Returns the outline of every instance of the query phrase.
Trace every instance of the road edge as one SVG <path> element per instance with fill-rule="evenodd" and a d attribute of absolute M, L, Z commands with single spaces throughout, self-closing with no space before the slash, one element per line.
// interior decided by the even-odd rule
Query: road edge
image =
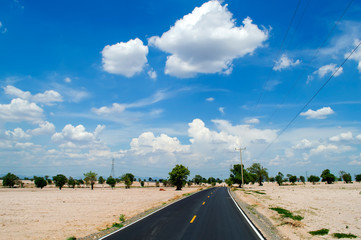
<path fill-rule="evenodd" d="M 231 195 L 230 190 L 227 186 L 227 190 L 229 195 L 245 219 L 246 219 L 248 223 L 257 235 L 261 240 L 266 240 L 266 239 L 261 232 L 255 225 L 242 209 L 235 199 L 234 198 L 232 194 Z"/>

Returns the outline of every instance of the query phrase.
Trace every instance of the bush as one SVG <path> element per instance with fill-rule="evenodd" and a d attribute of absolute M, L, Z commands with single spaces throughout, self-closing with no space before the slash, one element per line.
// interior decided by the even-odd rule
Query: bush
<path fill-rule="evenodd" d="M 275 183 L 275 178 L 274 177 L 270 177 L 269 180 L 269 181 L 273 183 L 274 181 Z"/>
<path fill-rule="evenodd" d="M 283 177 L 284 175 L 280 172 L 278 172 L 277 177 L 276 175 L 275 179 L 279 186 L 281 186 L 284 180 Z"/>
<path fill-rule="evenodd" d="M 339 233 L 335 233 L 334 232 L 333 237 L 338 238 L 356 238 L 358 237 L 352 234 Z"/>
<path fill-rule="evenodd" d="M 106 181 L 106 185 L 107 184 L 113 189 L 115 186 L 117 182 L 116 183 L 116 179 L 115 179 L 111 176 L 109 176 Z"/>
<path fill-rule="evenodd" d="M 355 181 L 360 182 L 361 182 L 361 174 L 357 174 L 359 175 L 355 175 Z"/>
<path fill-rule="evenodd" d="M 295 176 L 291 176 L 290 175 L 289 180 L 292 184 L 295 184 L 296 180 L 297 182 L 297 177 Z"/>
<path fill-rule="evenodd" d="M 340 171 L 341 178 L 344 179 L 342 180 L 346 182 L 344 183 L 352 183 L 352 181 L 351 174 L 349 173 L 343 172 L 345 171 Z"/>
<path fill-rule="evenodd" d="M 15 174 L 9 173 L 3 177 L 3 186 L 7 186 L 13 188 L 16 183 L 17 179 L 18 181 L 19 179 Z"/>
<path fill-rule="evenodd" d="M 144 187 L 144 181 L 142 179 L 140 182 L 141 187 Z"/>
<path fill-rule="evenodd" d="M 77 183 L 75 179 L 74 179 L 70 176 L 68 180 L 68 186 L 74 189 L 76 184 Z"/>
<path fill-rule="evenodd" d="M 41 189 L 46 186 L 47 186 L 47 182 L 45 178 L 41 177 L 34 176 L 34 181 L 35 185 L 37 188 L 41 188 Z"/>
<path fill-rule="evenodd" d="M 156 181 L 156 187 L 160 187 L 159 181 Z"/>
<path fill-rule="evenodd" d="M 53 180 L 55 184 L 55 186 L 59 187 L 59 189 L 60 191 L 62 187 L 67 183 L 68 179 L 62 174 L 59 174 L 55 176 L 54 175 Z"/>
<path fill-rule="evenodd" d="M 303 217 L 298 215 L 294 216 L 293 213 L 287 210 L 282 208 L 277 207 L 275 208 L 270 208 L 270 209 L 278 212 L 282 217 L 287 218 L 291 218 L 291 219 L 300 221 L 304 218 Z"/>
<path fill-rule="evenodd" d="M 336 176 L 329 172 L 331 171 L 328 169 L 326 169 L 322 172 L 321 176 L 322 180 L 322 182 L 327 182 L 327 184 L 331 184 L 336 181 Z"/>
<path fill-rule="evenodd" d="M 101 175 L 98 179 L 98 183 L 100 184 L 104 184 L 105 180 Z"/>
<path fill-rule="evenodd" d="M 314 184 L 316 183 L 314 182 L 319 182 L 320 181 L 320 177 L 314 175 L 310 175 L 312 176 L 308 177 L 308 181 L 313 183 Z"/>
<path fill-rule="evenodd" d="M 329 233 L 329 229 L 319 229 L 321 230 L 311 231 L 309 233 L 314 236 L 315 235 L 327 235 Z"/>
<path fill-rule="evenodd" d="M 125 173 L 127 174 L 122 175 L 121 180 L 124 181 L 125 185 L 126 185 L 126 189 L 129 189 L 135 179 L 134 175 L 130 173 Z"/>
<path fill-rule="evenodd" d="M 124 214 L 121 214 L 119 218 L 120 223 L 121 222 L 124 222 L 125 221 L 125 217 Z"/>
<path fill-rule="evenodd" d="M 305 184 L 305 177 L 304 176 L 300 176 L 300 181 Z"/>

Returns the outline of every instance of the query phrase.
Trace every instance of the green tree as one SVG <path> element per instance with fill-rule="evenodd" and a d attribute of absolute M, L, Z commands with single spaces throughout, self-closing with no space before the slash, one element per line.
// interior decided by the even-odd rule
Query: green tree
<path fill-rule="evenodd" d="M 59 174 L 55 176 L 54 175 L 53 180 L 55 184 L 55 186 L 59 187 L 59 189 L 60 191 L 62 187 L 66 184 L 68 179 L 62 174 Z"/>
<path fill-rule="evenodd" d="M 91 190 L 93 190 L 95 182 L 97 181 L 97 173 L 91 171 L 87 173 L 85 173 L 83 174 L 85 178 L 84 177 L 85 182 L 91 185 Z"/>
<path fill-rule="evenodd" d="M 34 176 L 34 181 L 35 185 L 37 188 L 41 188 L 41 189 L 46 186 L 47 186 L 47 182 L 45 178 L 41 177 Z"/>
<path fill-rule="evenodd" d="M 208 184 L 212 184 L 216 182 L 216 179 L 213 177 L 209 177 L 207 181 Z"/>
<path fill-rule="evenodd" d="M 169 174 L 169 180 L 175 187 L 176 185 L 176 190 L 181 190 L 184 185 L 185 185 L 190 172 L 185 166 L 181 165 L 176 165 Z"/>
<path fill-rule="evenodd" d="M 158 179 L 155 183 L 156 187 L 160 187 L 160 186 Z"/>
<path fill-rule="evenodd" d="M 130 173 L 125 173 L 127 174 L 122 175 L 121 180 L 124 181 L 125 184 L 127 189 L 129 189 L 135 179 L 134 175 Z"/>
<path fill-rule="evenodd" d="M 274 177 L 270 177 L 269 180 L 269 181 L 273 183 L 274 181 L 275 183 L 275 178 Z"/>
<path fill-rule="evenodd" d="M 285 176 L 280 172 L 278 172 L 278 173 L 275 178 L 275 179 L 279 186 L 281 186 L 284 180 L 283 177 Z"/>
<path fill-rule="evenodd" d="M 142 179 L 140 182 L 141 187 L 144 187 L 144 181 Z"/>
<path fill-rule="evenodd" d="M 259 186 L 263 186 L 263 182 L 267 180 L 268 178 L 268 174 L 267 169 L 262 167 L 260 163 L 253 163 L 248 169 L 248 170 L 250 173 L 255 175 L 255 178 L 256 180 L 259 184 Z"/>
<path fill-rule="evenodd" d="M 13 188 L 16 183 L 17 179 L 18 181 L 19 179 L 15 174 L 9 173 L 2 178 L 3 180 L 3 186 L 7 186 Z"/>
<path fill-rule="evenodd" d="M 343 180 L 343 182 L 344 180 L 346 184 L 349 183 L 353 182 L 352 181 L 352 178 L 350 173 L 346 173 L 345 171 L 340 171 L 340 174 Z"/>
<path fill-rule="evenodd" d="M 109 176 L 106 181 L 106 185 L 107 184 L 113 189 L 115 187 L 116 183 L 116 179 L 115 179 L 111 176 Z"/>
<path fill-rule="evenodd" d="M 221 179 L 217 178 L 216 180 L 218 184 L 221 184 L 223 181 Z"/>
<path fill-rule="evenodd" d="M 355 174 L 355 181 L 360 182 L 361 182 L 361 174 L 357 174 L 356 176 Z"/>
<path fill-rule="evenodd" d="M 320 181 L 320 177 L 313 175 L 312 175 L 308 177 L 308 181 L 313 183 L 314 185 L 315 183 Z"/>
<path fill-rule="evenodd" d="M 242 182 L 242 173 L 241 169 L 242 169 L 240 164 L 235 164 L 231 170 L 230 176 L 230 180 L 235 184 L 239 184 L 239 187 L 243 187 L 241 186 Z M 247 183 L 253 182 L 253 184 L 256 180 L 256 176 L 257 175 L 249 173 L 243 166 L 243 172 L 244 184 L 249 184 Z"/>
<path fill-rule="evenodd" d="M 74 189 L 77 182 L 74 178 L 70 176 L 68 180 L 68 186 Z"/>
<path fill-rule="evenodd" d="M 200 185 L 202 181 L 202 179 L 203 179 L 201 175 L 195 175 L 195 177 L 193 179 L 194 183 L 198 185 Z"/>
<path fill-rule="evenodd" d="M 297 182 L 297 177 L 293 175 L 289 177 L 289 181 L 293 184 L 295 184 L 296 180 Z"/>
<path fill-rule="evenodd" d="M 322 180 L 322 182 L 327 182 L 327 184 L 331 184 L 336 181 L 336 176 L 329 172 L 331 171 L 328 169 L 326 169 L 322 172 L 321 176 Z"/>
<path fill-rule="evenodd" d="M 304 185 L 305 183 L 305 177 L 304 176 L 300 176 L 300 180 Z"/>
<path fill-rule="evenodd" d="M 101 175 L 98 179 L 99 184 L 104 184 L 105 182 L 105 180 Z"/>
<path fill-rule="evenodd" d="M 229 178 L 225 180 L 225 182 L 227 185 L 227 186 L 231 187 L 233 185 L 233 181 Z"/>

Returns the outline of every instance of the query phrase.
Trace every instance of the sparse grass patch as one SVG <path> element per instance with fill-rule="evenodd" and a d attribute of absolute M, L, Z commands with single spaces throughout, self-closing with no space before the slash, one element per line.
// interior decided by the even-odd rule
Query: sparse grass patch
<path fill-rule="evenodd" d="M 334 232 L 333 237 L 338 238 L 356 238 L 358 237 L 350 233 L 349 234 L 341 233 L 335 233 Z"/>
<path fill-rule="evenodd" d="M 119 218 L 120 223 L 121 222 L 124 222 L 125 221 L 125 217 L 124 214 L 121 214 Z"/>
<path fill-rule="evenodd" d="M 265 195 L 266 193 L 259 191 L 251 191 L 258 194 Z"/>
<path fill-rule="evenodd" d="M 327 235 L 329 233 L 329 229 L 326 229 L 325 228 L 318 230 L 314 231 L 310 231 L 309 233 L 314 236 L 317 235 Z"/>
<path fill-rule="evenodd" d="M 181 196 L 190 196 L 192 194 L 190 193 L 186 193 Z"/>
<path fill-rule="evenodd" d="M 290 218 L 294 220 L 300 221 L 304 218 L 302 216 L 298 215 L 293 215 L 293 213 L 285 209 L 278 207 L 274 208 L 270 208 L 270 209 L 275 211 L 279 213 L 283 218 Z"/>
<path fill-rule="evenodd" d="M 120 228 L 123 227 L 123 224 L 119 223 L 113 223 L 112 227 Z"/>
<path fill-rule="evenodd" d="M 76 237 L 72 236 L 72 237 L 67 238 L 67 240 L 76 240 Z"/>

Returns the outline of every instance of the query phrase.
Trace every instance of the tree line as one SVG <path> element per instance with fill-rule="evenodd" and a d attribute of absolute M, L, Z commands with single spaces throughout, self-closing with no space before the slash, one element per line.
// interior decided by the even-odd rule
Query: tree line
<path fill-rule="evenodd" d="M 230 177 L 226 181 L 227 185 L 231 186 L 234 184 L 239 184 L 239 187 L 241 187 L 242 181 L 242 167 L 243 169 L 243 181 L 245 185 L 251 183 L 253 184 L 257 182 L 261 187 L 265 181 L 273 182 L 277 182 L 281 186 L 285 182 L 289 182 L 293 184 L 299 181 L 305 183 L 306 180 L 304 176 L 296 176 L 288 173 L 286 178 L 283 173 L 279 172 L 275 177 L 269 177 L 268 173 L 266 168 L 262 167 L 260 163 L 253 163 L 249 168 L 245 168 L 240 164 L 236 164 L 231 168 L 230 173 Z M 340 171 L 338 179 L 334 174 L 331 173 L 329 169 L 325 169 L 320 176 L 310 175 L 307 179 L 308 182 L 312 182 L 314 184 L 320 181 L 328 183 L 326 184 L 331 184 L 336 181 L 343 181 L 346 183 L 351 183 L 352 179 L 351 174 L 344 171 Z M 354 181 L 361 182 L 361 174 L 357 174 Z"/>

